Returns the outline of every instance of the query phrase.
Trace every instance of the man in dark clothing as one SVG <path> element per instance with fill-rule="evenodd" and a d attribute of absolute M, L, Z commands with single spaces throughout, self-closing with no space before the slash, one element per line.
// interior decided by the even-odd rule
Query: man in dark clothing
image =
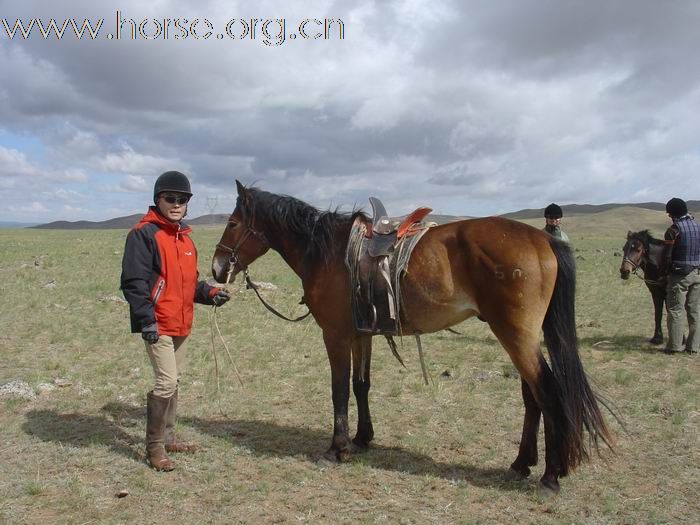
<path fill-rule="evenodd" d="M 665 253 L 668 278 L 667 285 L 667 321 L 669 337 L 665 353 L 674 353 L 683 351 L 682 340 L 684 331 L 683 312 L 685 308 L 689 327 L 689 332 L 684 350 L 689 353 L 697 353 L 700 342 L 700 334 L 698 330 L 698 317 L 700 313 L 700 226 L 688 212 L 686 202 L 679 198 L 671 198 L 666 205 L 666 211 L 672 220 L 672 224 L 665 233 Z"/>
<path fill-rule="evenodd" d="M 192 195 L 189 179 L 181 172 L 169 171 L 158 177 L 154 189 L 154 204 L 127 236 L 122 265 L 121 288 L 130 308 L 132 333 L 140 333 L 152 364 L 155 378 L 155 386 L 147 395 L 147 455 L 150 465 L 157 470 L 173 471 L 174 463 L 165 452 L 192 452 L 195 445 L 177 441 L 174 434 L 177 406 L 179 374 L 184 363 L 185 342 L 191 330 L 194 302 L 220 306 L 230 299 L 229 293 L 198 280 L 196 248 L 189 236 L 191 228 L 182 222 L 187 210 L 187 205 Z"/>
<path fill-rule="evenodd" d="M 564 241 L 569 243 L 569 239 L 566 233 L 561 230 L 561 220 L 563 216 L 563 212 L 561 207 L 554 203 L 552 203 L 546 207 L 544 211 L 544 215 L 546 223 L 544 230 L 551 235 Z"/>

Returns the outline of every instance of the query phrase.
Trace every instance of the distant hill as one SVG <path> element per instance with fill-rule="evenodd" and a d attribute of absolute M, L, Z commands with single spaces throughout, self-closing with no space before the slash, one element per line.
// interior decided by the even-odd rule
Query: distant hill
<path fill-rule="evenodd" d="M 654 212 L 661 215 L 653 215 L 654 221 L 667 223 L 668 219 L 665 214 L 665 204 L 653 202 L 626 204 L 614 203 L 597 205 L 579 204 L 562 205 L 564 216 L 564 222 L 568 225 L 579 222 L 571 220 L 575 217 L 582 217 L 607 213 L 617 210 L 621 210 L 624 217 L 652 218 L 642 211 Z M 136 214 L 98 222 L 86 221 L 58 221 L 28 227 L 40 229 L 128 229 L 135 225 L 143 214 Z M 542 220 L 544 208 L 538 209 L 525 209 L 500 215 L 500 216 L 538 225 Z M 209 214 L 191 219 L 185 219 L 187 223 L 193 226 L 224 225 L 229 216 L 225 214 Z M 442 224 L 448 222 L 468 218 L 447 215 L 429 214 L 428 219 Z M 686 203 L 693 214 L 700 218 L 700 201 L 691 200 Z"/>
<path fill-rule="evenodd" d="M 144 214 L 136 214 L 97 222 L 89 221 L 55 221 L 50 223 L 33 226 L 30 228 L 39 229 L 66 229 L 70 230 L 85 229 L 129 229 L 137 223 Z"/>
<path fill-rule="evenodd" d="M 85 229 L 89 230 L 94 229 L 130 229 L 140 220 L 143 215 L 143 213 L 136 214 L 97 222 L 89 221 L 57 221 L 45 224 L 30 226 L 30 228 L 41 229 L 57 229 L 74 230 Z M 209 214 L 190 220 L 186 218 L 185 222 L 191 225 L 212 225 L 225 224 L 228 218 L 227 214 Z"/>
<path fill-rule="evenodd" d="M 655 237 L 662 238 L 665 231 L 671 223 L 664 211 L 655 210 L 629 206 L 620 206 L 596 213 L 590 214 L 569 215 L 565 212 L 562 224 L 562 228 L 574 243 L 580 238 L 601 237 L 618 237 L 623 243 L 628 230 L 637 231 L 649 229 Z M 544 221 L 542 217 L 527 219 L 515 219 L 540 229 L 544 227 Z"/>
<path fill-rule="evenodd" d="M 649 202 L 643 203 L 613 203 L 597 205 L 591 205 L 585 204 L 581 205 L 577 204 L 561 205 L 565 219 L 569 216 L 599 213 L 618 208 L 627 207 L 638 208 L 665 212 L 665 203 Z M 521 220 L 537 218 L 543 218 L 544 211 L 544 207 L 536 209 L 525 209 L 508 213 L 502 215 L 503 217 Z M 686 201 L 688 206 L 689 210 L 700 210 L 700 201 L 694 200 Z"/>

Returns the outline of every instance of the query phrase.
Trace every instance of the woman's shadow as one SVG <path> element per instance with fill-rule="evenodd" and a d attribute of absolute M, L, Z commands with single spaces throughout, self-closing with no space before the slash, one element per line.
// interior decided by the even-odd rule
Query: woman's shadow
<path fill-rule="evenodd" d="M 89 447 L 97 445 L 107 446 L 112 451 L 133 460 L 142 461 L 145 457 L 143 452 L 144 444 L 144 439 L 135 440 L 132 435 L 125 431 L 123 427 L 145 426 L 145 409 L 117 403 L 109 403 L 102 408 L 103 415 L 89 415 L 77 413 L 60 413 L 54 410 L 31 410 L 26 415 L 26 419 L 22 426 L 25 433 L 47 442 L 52 442 L 75 447 Z"/>

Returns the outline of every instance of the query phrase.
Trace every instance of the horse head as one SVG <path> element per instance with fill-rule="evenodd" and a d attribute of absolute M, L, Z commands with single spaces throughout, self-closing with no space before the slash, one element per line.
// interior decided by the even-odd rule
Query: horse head
<path fill-rule="evenodd" d="M 254 201 L 252 192 L 236 180 L 238 194 L 236 206 L 229 219 L 212 258 L 212 274 L 216 281 L 220 283 L 234 282 L 236 274 L 242 271 L 246 272 L 249 265 L 258 258 L 265 254 L 270 248 L 269 243 L 262 230 L 256 229 L 256 217 Z"/>
<path fill-rule="evenodd" d="M 648 249 L 647 244 L 644 239 L 645 232 L 634 232 L 628 231 L 626 243 L 623 248 L 623 259 L 619 270 L 621 279 L 629 279 L 631 273 L 635 272 L 643 263 L 648 254 Z"/>

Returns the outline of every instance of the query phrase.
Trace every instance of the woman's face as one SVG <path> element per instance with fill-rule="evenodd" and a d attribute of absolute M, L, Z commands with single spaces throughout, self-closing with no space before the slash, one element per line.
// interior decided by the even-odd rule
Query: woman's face
<path fill-rule="evenodd" d="M 187 209 L 187 204 L 189 200 L 189 196 L 187 194 L 176 192 L 164 192 L 159 195 L 157 201 L 158 208 L 164 217 L 172 222 L 178 222 L 185 216 Z"/>

